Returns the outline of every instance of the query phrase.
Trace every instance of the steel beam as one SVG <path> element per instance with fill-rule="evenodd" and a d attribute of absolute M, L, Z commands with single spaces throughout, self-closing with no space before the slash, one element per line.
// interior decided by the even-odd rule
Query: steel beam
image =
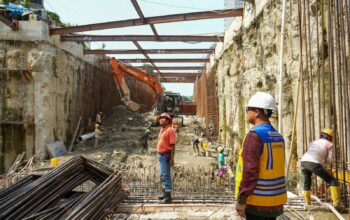
<path fill-rule="evenodd" d="M 143 51 L 148 54 L 204 54 L 211 53 L 215 50 L 213 49 L 144 49 Z M 138 50 L 84 50 L 84 54 L 139 54 L 142 53 Z"/>
<path fill-rule="evenodd" d="M 160 80 L 161 83 L 194 83 L 195 81 L 195 79 L 178 78 L 165 78 L 161 77 Z"/>
<path fill-rule="evenodd" d="M 241 8 L 239 9 L 228 9 L 224 10 L 208 11 L 191 13 L 177 14 L 161 16 L 151 17 L 145 18 L 144 21 L 140 18 L 141 19 L 132 19 L 120 21 L 116 21 L 101 23 L 82 25 L 64 28 L 51 29 L 50 32 L 53 35 L 61 35 L 79 32 L 91 31 L 108 29 L 117 28 L 137 26 L 143 25 L 176 22 L 209 19 L 233 17 L 243 16 L 243 9 Z"/>
<path fill-rule="evenodd" d="M 6 17 L 4 15 L 0 14 L 0 21 L 9 27 L 13 30 L 18 30 L 17 24 Z"/>
<path fill-rule="evenodd" d="M 131 0 L 132 3 L 142 22 L 145 23 L 146 21 L 146 19 L 137 1 L 138 0 Z M 150 26 L 155 36 L 158 37 L 158 34 L 154 25 L 155 24 L 150 24 Z"/>
<path fill-rule="evenodd" d="M 87 41 L 163 41 L 161 42 L 168 41 L 178 41 L 199 42 L 223 42 L 225 37 L 221 36 L 205 36 L 183 35 L 160 35 L 156 37 L 157 36 L 149 35 L 75 35 L 77 36 L 71 35 L 73 36 L 61 36 L 61 41 L 67 42 L 68 41 L 78 42 Z"/>
<path fill-rule="evenodd" d="M 209 59 L 193 59 L 189 58 L 191 59 L 153 59 L 151 60 L 155 63 L 204 63 L 209 62 Z M 121 61 L 125 63 L 146 63 L 150 61 L 147 59 L 118 59 Z M 104 60 L 107 62 L 109 62 L 109 59 Z"/>
<path fill-rule="evenodd" d="M 159 69 L 157 67 L 148 55 L 149 54 L 145 53 L 143 49 L 137 41 L 133 41 L 134 44 L 138 49 L 145 57 L 148 61 L 150 63 L 151 63 L 155 70 L 159 73 L 160 73 Z"/>
<path fill-rule="evenodd" d="M 160 75 L 160 77 L 166 77 L 164 78 L 168 77 L 170 78 L 174 77 L 177 78 L 175 77 L 184 78 L 197 78 L 195 77 L 202 75 L 199 73 L 165 73 L 161 72 Z"/>
<path fill-rule="evenodd" d="M 166 66 L 162 67 L 158 67 L 159 70 L 203 70 L 204 66 L 172 66 L 174 67 L 170 66 Z M 152 68 L 152 67 L 136 66 L 133 67 L 143 69 Z"/>

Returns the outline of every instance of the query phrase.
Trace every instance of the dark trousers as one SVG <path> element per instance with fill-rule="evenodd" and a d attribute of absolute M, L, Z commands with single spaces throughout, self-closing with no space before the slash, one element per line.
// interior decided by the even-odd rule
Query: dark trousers
<path fill-rule="evenodd" d="M 309 191 L 311 188 L 311 177 L 313 173 L 321 178 L 325 181 L 332 186 L 338 186 L 338 183 L 336 179 L 321 165 L 317 163 L 302 161 L 301 164 L 302 172 L 304 176 L 304 191 Z"/>
<path fill-rule="evenodd" d="M 245 213 L 246 215 L 246 220 L 276 220 L 276 217 L 268 217 L 258 216 L 247 213 Z"/>

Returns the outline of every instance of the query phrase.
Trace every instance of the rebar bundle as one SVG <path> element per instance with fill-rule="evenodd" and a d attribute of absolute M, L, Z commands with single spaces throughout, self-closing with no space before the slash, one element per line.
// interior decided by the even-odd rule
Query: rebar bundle
<path fill-rule="evenodd" d="M 40 177 L 34 176 L 27 176 L 17 183 L 1 191 L 0 192 L 0 219 L 96 219 L 102 219 L 112 213 L 116 206 L 127 197 L 128 193 L 127 187 L 122 184 L 122 178 L 121 173 L 113 170 L 106 166 L 80 156 L 76 156 L 62 165 L 56 168 L 47 174 Z M 89 192 L 79 192 L 75 190 L 88 181 L 91 181 L 94 185 Z"/>

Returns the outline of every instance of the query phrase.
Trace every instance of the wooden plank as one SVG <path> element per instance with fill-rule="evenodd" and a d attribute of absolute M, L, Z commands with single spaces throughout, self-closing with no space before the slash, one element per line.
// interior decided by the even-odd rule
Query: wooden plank
<path fill-rule="evenodd" d="M 148 54 L 206 54 L 211 53 L 215 50 L 213 49 L 144 49 L 143 51 Z M 84 54 L 141 54 L 140 50 L 84 50 Z"/>
<path fill-rule="evenodd" d="M 157 36 L 151 35 L 72 35 L 66 36 L 61 36 L 61 41 L 66 42 L 82 42 L 87 41 L 85 42 L 100 41 L 148 41 L 171 42 L 175 41 L 189 42 L 223 42 L 225 37 L 221 36 L 207 36 L 185 35 L 160 35 L 156 37 Z"/>
<path fill-rule="evenodd" d="M 238 9 L 229 9 L 223 10 L 209 11 L 190 13 L 177 14 L 169 15 L 162 16 L 148 17 L 143 20 L 141 18 L 137 19 L 132 19 L 120 21 L 116 21 L 100 23 L 91 24 L 62 28 L 55 28 L 50 30 L 50 35 L 61 35 L 79 32 L 91 31 L 108 29 L 138 26 L 142 25 L 157 24 L 174 22 L 189 21 L 208 19 L 222 18 L 243 16 L 243 9 L 242 8 Z"/>

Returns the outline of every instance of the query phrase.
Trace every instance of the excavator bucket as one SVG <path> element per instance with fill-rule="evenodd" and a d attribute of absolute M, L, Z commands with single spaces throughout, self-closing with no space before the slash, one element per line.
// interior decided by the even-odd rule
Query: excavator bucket
<path fill-rule="evenodd" d="M 135 112 L 140 110 L 141 108 L 141 106 L 137 103 L 133 101 L 129 100 L 131 101 L 126 101 L 124 102 L 125 104 L 130 110 Z"/>

